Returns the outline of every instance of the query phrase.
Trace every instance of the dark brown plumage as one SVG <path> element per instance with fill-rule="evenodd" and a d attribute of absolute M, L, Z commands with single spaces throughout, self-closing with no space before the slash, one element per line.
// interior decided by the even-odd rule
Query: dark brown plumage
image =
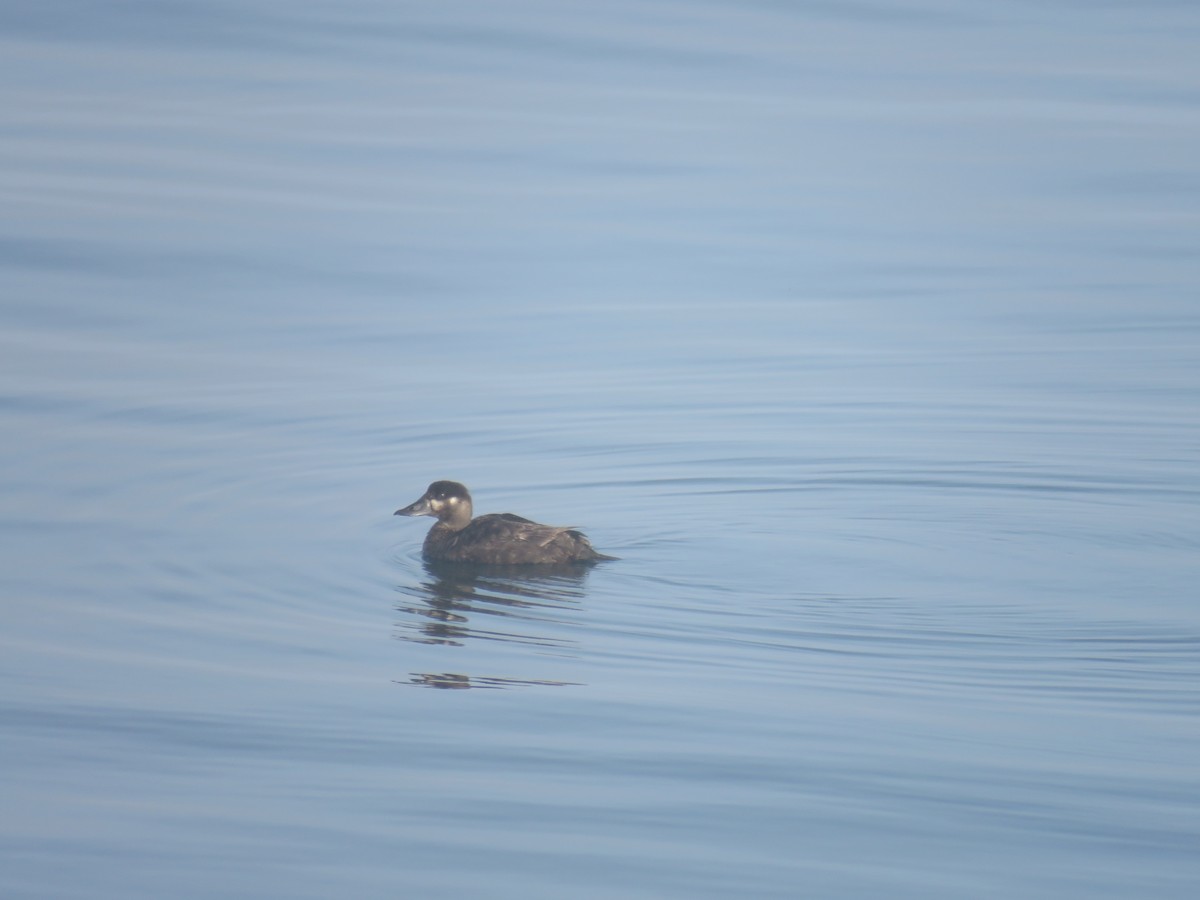
<path fill-rule="evenodd" d="M 408 506 L 396 511 L 394 515 L 413 516 L 434 516 L 438 520 L 426 537 L 423 547 L 424 556 L 429 560 L 495 565 L 587 563 L 616 558 L 598 553 L 583 534 L 575 528 L 543 525 L 513 514 L 489 514 L 472 519 L 472 500 L 465 486 L 454 481 L 437 481 L 431 484 L 423 496 Z"/>

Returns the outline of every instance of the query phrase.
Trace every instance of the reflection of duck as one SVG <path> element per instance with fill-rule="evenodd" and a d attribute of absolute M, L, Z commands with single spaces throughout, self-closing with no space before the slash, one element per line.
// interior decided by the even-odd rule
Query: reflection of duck
<path fill-rule="evenodd" d="M 535 656 L 544 663 L 547 657 L 575 658 L 577 642 L 573 633 L 591 567 L 577 563 L 556 565 L 491 565 L 425 560 L 424 567 L 429 579 L 399 586 L 399 592 L 419 602 L 403 601 L 395 608 L 402 614 L 395 636 L 401 640 L 428 645 L 463 647 L 478 641 L 499 642 L 536 648 Z M 550 678 L 523 678 L 471 675 L 460 672 L 412 672 L 408 683 L 442 689 L 495 688 L 542 685 L 553 686 L 577 683 Z"/>
<path fill-rule="evenodd" d="M 579 683 L 549 680 L 535 680 L 480 676 L 473 677 L 456 673 L 411 673 L 409 684 L 441 689 L 469 689 L 476 688 L 499 689 L 518 686 L 573 686 Z"/>
<path fill-rule="evenodd" d="M 417 605 L 400 605 L 397 610 L 413 617 L 401 624 L 400 638 L 421 643 L 461 646 L 471 638 L 567 649 L 574 645 L 574 640 L 553 635 L 562 625 L 566 627 L 583 596 L 588 567 L 576 564 L 513 566 L 494 566 L 426 561 L 424 567 L 431 578 L 419 584 L 401 587 L 399 591 L 422 602 Z"/>
<path fill-rule="evenodd" d="M 490 565 L 549 565 L 572 563 L 588 563 L 616 558 L 598 553 L 583 534 L 574 528 L 543 525 L 513 514 L 490 514 L 472 518 L 472 501 L 466 486 L 452 481 L 435 481 L 417 501 L 396 511 L 395 515 L 412 516 L 434 516 L 438 520 L 426 537 L 423 547 L 424 556 L 429 560 Z"/>

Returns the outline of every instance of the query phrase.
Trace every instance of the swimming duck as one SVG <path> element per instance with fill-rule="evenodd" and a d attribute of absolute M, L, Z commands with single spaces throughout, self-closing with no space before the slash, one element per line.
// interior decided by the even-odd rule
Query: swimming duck
<path fill-rule="evenodd" d="M 419 499 L 393 513 L 404 516 L 434 516 L 438 520 L 428 533 L 423 545 L 423 554 L 428 560 L 495 565 L 586 563 L 616 558 L 596 552 L 584 534 L 573 528 L 543 525 L 513 514 L 488 514 L 472 519 L 472 500 L 466 487 L 460 483 L 442 480 L 433 482 Z"/>

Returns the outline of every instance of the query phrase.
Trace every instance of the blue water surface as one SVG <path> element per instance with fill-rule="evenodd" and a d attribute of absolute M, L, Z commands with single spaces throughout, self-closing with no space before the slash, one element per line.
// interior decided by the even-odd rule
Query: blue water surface
<path fill-rule="evenodd" d="M 705 898 L 750 897 L 1193 898 L 1200 889 L 1200 514 L 1200 12 L 1186 4 L 973 3 L 957 0 L 803 3 L 636 0 L 611 3 L 174 2 L 101 4 L 14 1 L 0 9 L 0 792 L 0 894 L 6 898 Z M 444 572 L 419 558 L 427 521 L 392 517 L 438 477 L 468 483 L 478 508 L 580 527 L 615 560 L 581 572 Z"/>

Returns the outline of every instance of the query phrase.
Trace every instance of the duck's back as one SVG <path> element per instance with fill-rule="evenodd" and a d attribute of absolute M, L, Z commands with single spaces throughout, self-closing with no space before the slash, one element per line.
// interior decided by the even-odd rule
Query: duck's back
<path fill-rule="evenodd" d="M 453 530 L 439 523 L 431 529 L 424 543 L 424 554 L 428 559 L 494 565 L 548 564 L 592 561 L 610 558 L 596 552 L 584 535 L 573 528 L 543 525 L 513 514 L 504 513 L 479 516 L 459 530 Z"/>

